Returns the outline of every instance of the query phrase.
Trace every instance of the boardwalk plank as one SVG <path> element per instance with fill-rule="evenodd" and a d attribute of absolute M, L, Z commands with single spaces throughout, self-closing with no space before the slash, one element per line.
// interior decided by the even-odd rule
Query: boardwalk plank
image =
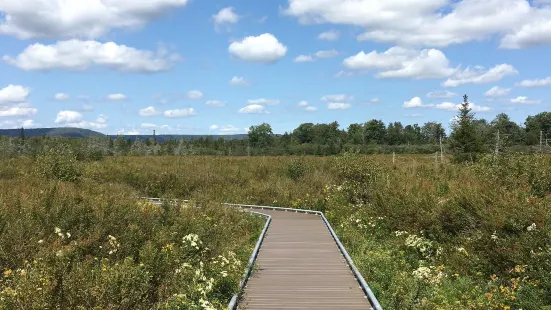
<path fill-rule="evenodd" d="M 243 299 L 239 305 L 239 309 L 256 310 L 287 309 L 341 309 L 345 310 L 366 309 L 371 309 L 371 305 L 340 252 L 329 231 L 319 215 L 269 210 L 258 211 L 272 216 L 272 221 L 258 255 L 256 262 L 259 268 L 250 278 L 245 289 Z"/>

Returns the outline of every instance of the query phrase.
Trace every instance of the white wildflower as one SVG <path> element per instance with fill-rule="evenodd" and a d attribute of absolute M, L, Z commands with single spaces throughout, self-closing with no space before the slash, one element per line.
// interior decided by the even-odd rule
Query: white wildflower
<path fill-rule="evenodd" d="M 395 232 L 395 236 L 399 236 L 404 235 L 409 233 L 406 231 L 395 231 L 394 234 Z"/>
<path fill-rule="evenodd" d="M 535 223 L 532 223 L 531 225 L 527 227 L 527 231 L 533 231 L 537 230 L 537 227 Z"/>
<path fill-rule="evenodd" d="M 494 232 L 491 236 L 491 240 L 496 241 L 498 240 L 497 232 L 495 230 Z"/>
<path fill-rule="evenodd" d="M 38 244 L 43 244 L 44 243 L 44 239 L 43 241 L 42 239 L 38 241 Z"/>
<path fill-rule="evenodd" d="M 221 273 L 222 277 L 227 277 L 228 275 L 227 271 L 222 271 Z"/>
<path fill-rule="evenodd" d="M 55 233 L 57 234 L 61 233 L 61 229 L 57 227 L 55 227 L 54 230 Z"/>

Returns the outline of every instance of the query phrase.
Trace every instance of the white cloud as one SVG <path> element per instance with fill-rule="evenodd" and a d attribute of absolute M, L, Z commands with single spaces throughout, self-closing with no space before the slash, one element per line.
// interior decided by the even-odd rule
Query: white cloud
<path fill-rule="evenodd" d="M 314 58 L 310 55 L 298 55 L 293 61 L 298 63 L 309 62 L 313 62 L 314 60 Z"/>
<path fill-rule="evenodd" d="M 226 103 L 218 100 L 209 100 L 204 103 L 207 105 L 217 107 L 223 107 L 227 104 Z"/>
<path fill-rule="evenodd" d="M 332 95 L 326 95 L 321 98 L 322 101 L 339 102 L 344 102 L 351 101 L 355 98 L 354 97 L 346 95 L 347 94 L 334 94 Z"/>
<path fill-rule="evenodd" d="M 505 77 L 511 75 L 518 74 L 518 71 L 512 66 L 508 64 L 499 64 L 488 70 L 485 70 L 482 66 L 469 67 L 464 70 L 456 72 L 454 75 L 441 84 L 442 86 L 447 87 L 455 87 L 466 84 L 479 84 L 495 82 L 499 81 Z"/>
<path fill-rule="evenodd" d="M 406 108 L 422 108 L 431 107 L 434 105 L 427 104 L 423 104 L 423 103 L 420 97 L 415 97 L 410 100 L 403 103 L 403 107 Z"/>
<path fill-rule="evenodd" d="M 461 106 L 461 104 L 457 104 L 449 102 L 445 102 L 438 104 L 437 104 L 433 106 L 437 109 L 444 110 L 452 112 L 454 112 L 458 111 Z M 473 103 L 469 103 L 469 108 L 470 108 L 475 112 L 487 112 L 493 110 L 489 107 L 481 106 L 479 106 Z"/>
<path fill-rule="evenodd" d="M 314 112 L 318 110 L 318 108 L 313 106 L 307 106 L 306 108 L 305 106 L 305 111 L 312 112 Z"/>
<path fill-rule="evenodd" d="M 30 92 L 30 88 L 19 85 L 10 84 L 0 90 L 0 104 L 18 103 L 22 103 L 27 101 L 27 97 L 29 96 Z"/>
<path fill-rule="evenodd" d="M 168 118 L 180 118 L 192 116 L 196 115 L 195 109 L 193 108 L 183 108 L 185 109 L 180 109 L 168 110 L 164 112 L 164 116 Z"/>
<path fill-rule="evenodd" d="M 96 122 L 102 124 L 103 124 L 107 123 L 108 117 L 102 114 L 101 114 L 97 117 Z"/>
<path fill-rule="evenodd" d="M 527 87 L 536 87 L 551 86 L 551 76 L 543 79 L 524 80 L 519 83 L 516 84 L 516 86 Z"/>
<path fill-rule="evenodd" d="M 0 124 L 0 128 L 22 128 L 20 127 L 27 128 L 31 128 L 40 126 L 40 124 L 37 124 L 34 120 L 30 119 L 25 120 L 23 119 L 20 119 L 16 120 L 9 120 L 1 121 Z"/>
<path fill-rule="evenodd" d="M 5 107 L 0 106 L 0 117 L 7 117 L 26 116 L 30 116 L 35 115 L 38 111 L 37 109 L 32 107 L 27 103 L 19 103 L 9 106 L 3 106 Z"/>
<path fill-rule="evenodd" d="M 330 110 L 346 110 L 350 108 L 352 106 L 348 103 L 340 102 L 331 102 L 327 104 L 327 109 Z"/>
<path fill-rule="evenodd" d="M 112 101 L 122 101 L 127 99 L 126 95 L 120 93 L 116 93 L 114 94 L 109 94 L 106 98 L 107 100 Z"/>
<path fill-rule="evenodd" d="M 461 104 L 457 104 L 450 102 L 445 102 L 438 104 L 427 104 L 423 103 L 420 97 L 415 97 L 410 100 L 403 103 L 403 108 L 432 108 L 441 110 L 452 111 L 457 111 L 461 106 Z M 484 112 L 491 111 L 491 107 L 479 106 L 472 103 L 469 103 L 469 107 L 476 112 Z"/>
<path fill-rule="evenodd" d="M 310 105 L 307 101 L 301 101 L 298 103 L 298 107 L 300 107 L 304 109 L 305 111 L 309 112 L 313 112 L 318 110 L 317 107 L 311 106 Z"/>
<path fill-rule="evenodd" d="M 140 127 L 146 129 L 153 129 L 158 128 L 158 126 L 154 124 L 148 123 L 142 123 Z"/>
<path fill-rule="evenodd" d="M 524 104 L 538 104 L 542 101 L 538 100 L 532 100 L 525 96 L 519 96 L 516 98 L 510 99 L 511 103 Z"/>
<path fill-rule="evenodd" d="M 202 98 L 203 98 L 203 93 L 201 91 L 195 90 L 190 90 L 192 91 L 188 91 L 187 96 L 190 99 L 194 100 L 198 100 Z"/>
<path fill-rule="evenodd" d="M 495 97 L 504 96 L 510 93 L 511 89 L 512 88 L 501 88 L 497 86 L 494 86 L 486 92 L 485 92 L 484 96 L 489 97 Z"/>
<path fill-rule="evenodd" d="M 219 128 L 218 125 L 211 125 L 209 128 L 210 131 L 215 130 Z"/>
<path fill-rule="evenodd" d="M 64 93 L 58 93 L 56 94 L 55 94 L 54 98 L 59 101 L 64 101 L 69 99 L 71 97 L 68 94 Z"/>
<path fill-rule="evenodd" d="M 369 100 L 371 101 L 369 102 L 374 103 L 378 103 L 382 101 L 378 98 L 373 98 Z"/>
<path fill-rule="evenodd" d="M 457 93 L 448 91 L 432 91 L 434 92 L 430 92 L 425 95 L 429 98 L 441 99 L 445 98 L 449 98 L 456 97 L 457 95 Z"/>
<path fill-rule="evenodd" d="M 248 100 L 248 104 L 251 105 L 277 105 L 281 102 L 280 101 L 275 99 L 270 99 L 261 98 L 257 99 L 252 99 Z"/>
<path fill-rule="evenodd" d="M 225 125 L 221 127 L 220 130 L 221 133 L 235 133 L 240 132 L 240 129 L 232 125 Z"/>
<path fill-rule="evenodd" d="M 140 116 L 147 117 L 153 116 L 160 115 L 162 112 L 158 110 L 155 107 L 151 106 L 150 106 L 143 109 L 140 109 L 139 114 Z"/>
<path fill-rule="evenodd" d="M 329 30 L 329 31 L 321 33 L 318 35 L 318 39 L 322 40 L 333 41 L 338 40 L 340 36 L 340 34 L 338 31 L 334 30 Z"/>
<path fill-rule="evenodd" d="M 57 124 L 77 123 L 82 121 L 83 118 L 81 113 L 76 111 L 64 110 L 66 111 L 60 111 L 57 115 L 55 122 Z"/>
<path fill-rule="evenodd" d="M 264 106 L 259 104 L 251 104 L 249 105 L 244 107 L 238 110 L 240 111 L 237 112 L 244 114 L 260 114 L 267 113 Z"/>
<path fill-rule="evenodd" d="M 250 86 L 250 83 L 243 77 L 234 76 L 230 81 L 229 84 L 231 86 Z"/>
<path fill-rule="evenodd" d="M 240 41 L 238 41 L 231 43 L 228 49 L 230 54 L 238 59 L 252 62 L 270 64 L 275 63 L 285 56 L 287 52 L 287 47 L 278 41 L 276 37 L 269 33 L 265 33 L 258 36 L 249 36 Z"/>
<path fill-rule="evenodd" d="M 501 36 L 500 48 L 521 48 L 551 43 L 551 9 L 547 6 L 532 6 L 529 0 L 460 0 L 456 1 L 436 0 L 413 0 L 405 2 L 401 0 L 375 1 L 369 0 L 288 0 L 288 7 L 283 10 L 285 14 L 297 17 L 301 23 L 325 23 L 351 25 L 365 28 L 366 32 L 358 36 L 359 41 L 365 40 L 397 44 L 403 46 L 420 46 L 443 47 L 454 44 L 490 39 L 496 35 Z"/>
<path fill-rule="evenodd" d="M 427 49 L 419 51 L 398 47 L 393 47 L 382 53 L 375 51 L 369 53 L 361 52 L 353 56 L 346 58 L 343 62 L 344 66 L 352 70 L 379 70 L 375 77 L 382 78 L 413 78 L 417 79 L 440 78 L 451 76 L 457 70 L 449 67 L 449 61 L 442 51 L 435 49 Z"/>
<path fill-rule="evenodd" d="M 299 107 L 305 107 L 309 106 L 309 103 L 306 101 L 300 101 L 298 104 Z"/>
<path fill-rule="evenodd" d="M 413 114 L 404 115 L 407 117 L 416 118 L 421 118 L 425 116 L 422 114 L 417 113 L 413 113 Z"/>
<path fill-rule="evenodd" d="M 16 36 L 20 39 L 53 38 L 69 38 L 78 37 L 95 38 L 100 37 L 115 29 L 136 29 L 157 18 L 165 12 L 186 6 L 189 0 L 160 0 L 138 1 L 116 1 L 112 0 L 94 1 L 70 1 L 48 0 L 19 0 L 15 1 L 2 1 L 1 5 L 2 17 L 0 21 L 0 34 Z"/>
<path fill-rule="evenodd" d="M 101 67 L 123 72 L 150 73 L 169 70 L 180 58 L 177 54 L 168 54 L 167 50 L 161 48 L 155 53 L 151 51 L 141 50 L 112 42 L 84 41 L 74 39 L 66 41 L 60 41 L 51 45 L 44 45 L 40 43 L 36 43 L 29 46 L 22 52 L 14 58 L 6 55 L 1 58 L 7 63 L 27 71 L 33 71 L 35 70 L 44 71 L 56 69 L 75 71 L 82 71 L 94 67 Z"/>
<path fill-rule="evenodd" d="M 218 13 L 212 16 L 212 18 L 215 24 L 217 30 L 219 30 L 221 26 L 232 24 L 236 24 L 239 21 L 240 17 L 237 13 L 234 12 L 234 8 L 232 7 L 227 7 L 222 9 L 218 12 Z"/>

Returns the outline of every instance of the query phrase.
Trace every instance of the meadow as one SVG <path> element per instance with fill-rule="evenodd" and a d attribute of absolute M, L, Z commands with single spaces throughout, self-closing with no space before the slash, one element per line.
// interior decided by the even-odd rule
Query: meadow
<path fill-rule="evenodd" d="M 0 169 L 0 263 L 3 275 L 0 281 L 0 308 L 163 309 L 223 309 L 235 291 L 246 261 L 263 224 L 262 220 L 221 206 L 222 202 L 257 204 L 323 210 L 366 280 L 385 309 L 544 309 L 551 306 L 551 166 L 549 158 L 536 155 L 515 155 L 485 156 L 477 164 L 461 165 L 434 161 L 434 156 L 397 156 L 393 164 L 392 156 L 344 154 L 332 157 L 238 157 L 204 156 L 108 157 L 100 160 L 80 161 L 68 151 L 58 148 L 38 157 L 6 159 Z M 191 208 L 185 205 L 156 207 L 139 201 L 140 196 L 189 199 Z"/>

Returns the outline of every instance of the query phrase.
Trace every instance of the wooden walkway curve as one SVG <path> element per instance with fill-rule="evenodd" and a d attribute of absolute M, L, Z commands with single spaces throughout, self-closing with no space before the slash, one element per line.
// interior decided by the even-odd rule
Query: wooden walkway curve
<path fill-rule="evenodd" d="M 236 309 L 259 310 L 300 309 L 337 309 L 342 310 L 369 309 L 381 310 L 381 307 L 365 281 L 354 265 L 345 249 L 322 213 L 315 211 L 235 204 L 224 205 L 251 209 L 254 213 L 266 215 L 268 219 L 264 229 L 249 261 L 248 268 L 252 267 L 254 262 L 259 269 L 252 271 L 246 270 L 241 285 L 244 290 L 242 296 L 235 295 L 228 308 L 232 310 Z"/>

